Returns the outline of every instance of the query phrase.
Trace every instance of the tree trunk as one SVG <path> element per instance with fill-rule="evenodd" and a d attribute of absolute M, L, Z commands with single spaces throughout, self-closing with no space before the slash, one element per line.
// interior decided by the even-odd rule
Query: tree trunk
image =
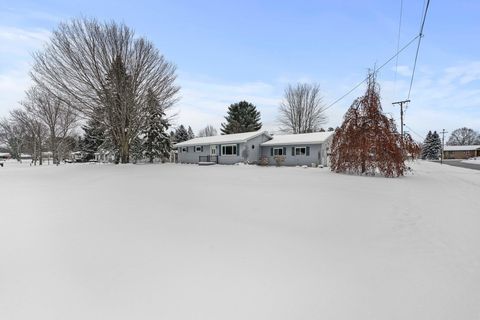
<path fill-rule="evenodd" d="M 126 136 L 123 136 L 119 150 L 120 154 L 120 162 L 123 163 L 129 163 L 129 150 L 130 144 L 129 146 L 128 140 Z"/>

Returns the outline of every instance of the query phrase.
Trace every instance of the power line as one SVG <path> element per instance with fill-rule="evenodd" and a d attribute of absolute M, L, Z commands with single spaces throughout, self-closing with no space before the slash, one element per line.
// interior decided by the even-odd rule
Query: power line
<path fill-rule="evenodd" d="M 409 88 L 408 95 L 407 99 L 410 99 L 411 91 L 413 84 L 414 77 L 417 63 L 421 40 L 423 37 L 423 31 L 427 14 L 429 6 L 430 0 L 427 0 L 423 16 L 421 23 L 420 31 L 418 37 L 418 42 L 416 52 L 412 74 Z"/>
<path fill-rule="evenodd" d="M 378 68 L 375 69 L 374 73 L 377 73 L 385 66 L 395 58 L 408 47 L 421 35 L 417 35 L 399 50 L 398 49 L 397 53 L 390 58 Z M 325 108 L 324 110 L 328 109 L 340 101 L 347 96 L 356 89 L 362 84 L 366 81 L 367 81 L 369 77 L 368 76 L 365 78 L 346 93 Z"/>
<path fill-rule="evenodd" d="M 405 123 L 404 126 L 410 130 L 412 132 L 423 140 L 425 140 L 425 138 L 421 135 L 416 132 L 407 125 Z"/>

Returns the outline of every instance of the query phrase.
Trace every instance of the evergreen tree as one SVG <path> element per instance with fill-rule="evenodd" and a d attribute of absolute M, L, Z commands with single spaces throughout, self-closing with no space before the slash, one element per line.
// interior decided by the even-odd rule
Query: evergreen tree
<path fill-rule="evenodd" d="M 177 143 L 175 135 L 175 132 L 172 130 L 171 130 L 169 135 L 171 144 L 173 145 L 173 144 Z"/>
<path fill-rule="evenodd" d="M 253 104 L 249 103 L 245 101 L 238 102 L 240 103 L 231 104 L 228 109 L 227 115 L 225 118 L 227 122 L 221 124 L 221 130 L 222 134 L 228 134 L 248 132 L 256 131 L 261 129 L 262 125 L 260 121 L 260 113 Z"/>
<path fill-rule="evenodd" d="M 435 130 L 433 133 L 430 130 L 427 135 L 423 144 L 421 156 L 423 160 L 438 160 L 438 157 L 439 159 L 441 153 L 442 145 L 439 135 Z"/>
<path fill-rule="evenodd" d="M 187 134 L 188 132 L 188 140 L 195 138 L 195 135 L 191 127 L 189 125 L 188 129 Z"/>
<path fill-rule="evenodd" d="M 187 131 L 184 126 L 185 125 L 181 125 L 176 129 L 175 134 L 175 142 L 178 143 L 183 142 L 189 140 L 189 136 Z"/>
<path fill-rule="evenodd" d="M 432 153 L 434 157 L 435 160 L 438 160 L 441 154 L 442 148 L 442 143 L 438 133 L 435 130 L 432 136 Z"/>
<path fill-rule="evenodd" d="M 87 154 L 86 159 L 87 160 L 93 159 L 95 154 L 105 141 L 105 127 L 102 123 L 102 113 L 100 107 L 91 119 L 89 119 L 86 125 L 82 126 L 82 128 L 84 131 L 84 137 L 81 143 L 81 150 Z"/>
<path fill-rule="evenodd" d="M 169 135 L 167 131 L 169 127 L 169 123 L 165 118 L 165 114 L 158 100 L 153 91 L 149 90 L 147 94 L 147 123 L 142 133 L 144 134 L 143 147 L 144 153 L 151 164 L 155 158 L 162 158 L 168 157 L 171 148 Z"/>
<path fill-rule="evenodd" d="M 145 141 L 139 137 L 137 137 L 129 144 L 131 145 L 130 150 L 130 159 L 134 162 L 132 163 L 136 163 L 143 158 L 144 154 L 144 143 Z"/>
<path fill-rule="evenodd" d="M 423 143 L 422 148 L 421 158 L 424 160 L 428 159 L 432 159 L 431 145 L 432 141 L 432 133 L 433 132 L 429 131 Z"/>

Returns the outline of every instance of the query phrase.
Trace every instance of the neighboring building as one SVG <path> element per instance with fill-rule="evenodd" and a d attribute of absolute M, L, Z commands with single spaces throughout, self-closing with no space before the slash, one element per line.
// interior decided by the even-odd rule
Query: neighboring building
<path fill-rule="evenodd" d="M 268 159 L 268 164 L 273 165 L 277 164 L 278 159 L 284 165 L 290 166 L 305 165 L 311 166 L 312 164 L 328 166 L 328 161 L 329 149 L 333 135 L 333 132 L 317 132 L 313 133 L 280 135 L 274 135 L 272 139 L 261 144 L 262 150 L 262 156 Z"/>
<path fill-rule="evenodd" d="M 6 160 L 11 158 L 11 157 L 10 153 L 0 153 L 0 159 Z"/>
<path fill-rule="evenodd" d="M 328 152 L 333 132 L 322 132 L 302 134 L 277 135 L 271 136 L 266 131 L 253 132 L 197 138 L 179 143 L 174 146 L 177 150 L 178 154 L 178 162 L 183 163 L 206 163 L 233 164 L 241 162 L 254 163 L 265 162 L 265 164 L 276 165 L 279 159 L 282 165 L 292 166 L 301 165 L 328 165 Z"/>
<path fill-rule="evenodd" d="M 196 138 L 179 143 L 174 146 L 177 150 L 178 154 L 178 162 L 183 163 L 206 163 L 233 164 L 241 162 L 257 163 L 261 155 L 260 145 L 272 138 L 266 131 L 257 131 L 253 132 L 214 136 Z"/>
<path fill-rule="evenodd" d="M 444 159 L 466 159 L 480 156 L 480 145 L 474 145 L 456 146 L 452 146 L 448 145 L 444 147 L 443 151 L 444 155 Z"/>
<path fill-rule="evenodd" d="M 98 151 L 94 153 L 94 158 L 93 160 L 97 162 L 101 162 L 105 163 L 110 162 L 114 162 L 115 160 L 115 153 L 109 150 L 105 149 L 99 149 Z"/>

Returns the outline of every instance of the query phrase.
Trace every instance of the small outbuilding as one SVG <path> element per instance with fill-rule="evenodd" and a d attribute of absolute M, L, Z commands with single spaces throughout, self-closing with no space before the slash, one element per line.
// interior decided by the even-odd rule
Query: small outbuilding
<path fill-rule="evenodd" d="M 456 146 L 452 146 L 448 145 L 444 147 L 443 152 L 444 159 L 466 159 L 480 156 L 480 145 L 472 145 Z"/>

